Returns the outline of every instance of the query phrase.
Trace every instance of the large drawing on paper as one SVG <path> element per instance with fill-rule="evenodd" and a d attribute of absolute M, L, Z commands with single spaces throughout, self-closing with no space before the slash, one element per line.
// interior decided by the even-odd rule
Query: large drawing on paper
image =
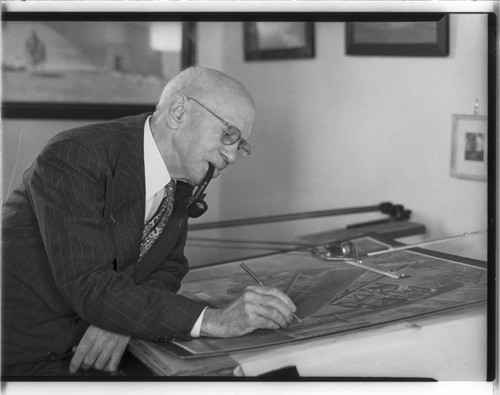
<path fill-rule="evenodd" d="M 485 268 L 453 259 L 445 259 L 427 254 L 405 250 L 363 259 L 363 263 L 388 271 L 410 274 L 409 278 L 395 279 L 340 262 L 322 261 L 314 258 L 307 252 L 293 252 L 245 261 L 248 266 L 259 275 L 264 283 L 279 288 L 289 295 L 297 307 L 297 314 L 303 322 L 295 321 L 285 330 L 259 330 L 239 338 L 227 339 L 200 338 L 186 342 L 175 343 L 194 355 L 206 355 L 272 345 L 348 331 L 456 308 L 486 301 L 487 289 L 487 272 Z M 215 307 L 225 305 L 243 291 L 246 286 L 255 284 L 239 265 L 239 261 L 218 266 L 194 270 L 186 278 L 181 289 L 183 295 L 206 302 Z M 353 241 L 361 253 L 387 248 L 385 244 L 367 237 Z"/>

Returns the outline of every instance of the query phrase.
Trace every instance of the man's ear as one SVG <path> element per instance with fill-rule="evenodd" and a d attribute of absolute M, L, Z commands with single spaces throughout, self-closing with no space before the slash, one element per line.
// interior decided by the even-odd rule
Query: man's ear
<path fill-rule="evenodd" d="M 185 106 L 187 102 L 187 98 L 181 94 L 176 94 L 171 97 L 167 110 L 167 122 L 168 126 L 172 129 L 178 129 L 180 125 L 184 120 L 186 112 L 184 111 L 186 110 Z"/>

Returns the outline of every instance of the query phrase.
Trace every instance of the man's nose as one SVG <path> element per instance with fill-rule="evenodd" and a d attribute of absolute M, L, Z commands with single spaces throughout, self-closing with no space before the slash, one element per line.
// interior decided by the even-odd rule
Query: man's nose
<path fill-rule="evenodd" d="M 233 164 L 236 162 L 237 158 L 238 143 L 236 142 L 235 144 L 229 145 L 223 145 L 220 152 L 225 159 L 229 164 Z"/>

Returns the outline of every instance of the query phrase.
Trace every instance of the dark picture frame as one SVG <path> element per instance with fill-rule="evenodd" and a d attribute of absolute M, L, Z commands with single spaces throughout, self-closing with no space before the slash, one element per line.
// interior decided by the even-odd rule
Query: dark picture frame
<path fill-rule="evenodd" d="M 33 57 L 37 56 L 42 60 L 44 51 L 48 52 L 52 48 L 44 49 L 43 46 L 56 45 L 52 43 L 43 43 L 42 33 L 36 34 L 36 29 L 31 29 L 31 46 L 39 47 L 31 54 L 31 71 L 27 66 L 26 54 L 22 57 L 22 51 L 27 52 L 26 48 L 17 48 L 17 55 L 6 68 L 6 56 L 3 57 L 3 90 L 2 115 L 5 118 L 42 119 L 107 119 L 153 111 L 168 77 L 159 78 L 145 70 L 130 72 L 121 66 L 119 56 L 109 61 L 106 69 L 100 66 L 94 77 L 90 76 L 79 83 L 70 74 L 75 75 L 75 70 L 54 71 L 42 68 L 37 70 Z M 148 49 L 149 53 L 145 52 L 141 55 L 147 60 L 153 59 L 158 62 L 172 62 L 172 76 L 183 69 L 196 64 L 196 22 L 190 21 L 171 20 L 151 14 L 133 18 L 126 16 L 119 18 L 114 15 L 80 15 L 76 22 L 71 15 L 54 17 L 50 15 L 24 19 L 22 15 L 8 15 L 3 21 L 3 29 L 7 24 L 28 26 L 47 27 L 55 27 L 82 22 L 88 25 L 88 35 L 92 34 L 92 24 L 103 24 L 121 27 L 125 30 L 129 27 L 146 31 L 148 25 L 175 22 L 180 23 L 180 35 L 175 36 L 181 41 L 180 51 L 170 53 Z M 85 48 L 92 56 L 109 57 L 114 55 L 113 51 L 128 52 L 126 46 L 110 42 L 109 46 L 101 41 L 101 48 L 91 48 L 88 39 Z M 87 92 L 92 89 L 91 83 L 96 85 L 100 83 L 107 86 L 95 101 L 90 93 L 79 96 L 82 88 Z M 141 98 L 135 97 L 133 83 L 145 86 Z M 75 63 L 88 56 L 85 52 L 83 58 L 74 56 L 69 67 L 81 67 Z M 40 85 L 44 84 L 50 88 L 45 91 L 31 87 L 35 82 Z M 124 89 L 123 84 L 132 80 L 127 94 L 120 94 Z M 105 89 L 113 90 L 113 84 L 117 84 L 115 96 L 106 93 Z M 67 60 L 70 49 L 65 42 L 64 55 Z M 64 91 L 60 96 L 54 86 L 56 82 Z M 52 33 L 52 37 L 57 38 L 57 46 L 64 40 Z M 17 46 L 28 46 L 27 39 Z M 117 30 L 116 35 L 125 34 Z M 145 36 L 142 40 L 153 40 Z M 135 52 L 130 48 L 129 53 Z M 26 92 L 20 94 L 18 90 Z"/>
<path fill-rule="evenodd" d="M 392 56 L 443 57 L 449 55 L 449 15 L 447 15 L 436 21 L 380 21 L 346 22 L 346 55 L 381 56 Z"/>
<path fill-rule="evenodd" d="M 261 22 L 244 22 L 244 42 L 245 60 L 250 61 L 292 59 L 299 59 L 314 58 L 315 54 L 315 41 L 314 22 L 292 21 L 288 22 L 282 21 L 275 22 L 265 21 Z"/>

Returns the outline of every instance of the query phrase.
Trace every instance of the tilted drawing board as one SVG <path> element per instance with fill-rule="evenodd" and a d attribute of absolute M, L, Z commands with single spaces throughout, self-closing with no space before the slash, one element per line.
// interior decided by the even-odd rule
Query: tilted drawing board
<path fill-rule="evenodd" d="M 309 251 L 294 251 L 248 260 L 244 263 L 263 280 L 264 284 L 276 287 L 287 293 L 297 306 L 296 314 L 303 322 L 294 321 L 288 328 L 277 330 L 257 330 L 244 336 L 226 339 L 202 337 L 188 341 L 176 341 L 164 346 L 182 357 L 206 356 L 278 345 L 328 335 L 361 329 L 478 304 L 487 303 L 487 263 L 415 249 L 393 252 L 377 256 L 363 258 L 364 264 L 386 271 L 408 274 L 409 278 L 395 279 L 338 261 L 323 261 L 312 256 Z M 201 300 L 214 307 L 224 306 L 234 299 L 249 285 L 255 285 L 254 281 L 240 266 L 240 261 L 192 270 L 184 280 L 180 293 L 190 298 Z M 364 237 L 352 240 L 361 254 L 387 248 L 391 245 L 371 237 Z"/>

